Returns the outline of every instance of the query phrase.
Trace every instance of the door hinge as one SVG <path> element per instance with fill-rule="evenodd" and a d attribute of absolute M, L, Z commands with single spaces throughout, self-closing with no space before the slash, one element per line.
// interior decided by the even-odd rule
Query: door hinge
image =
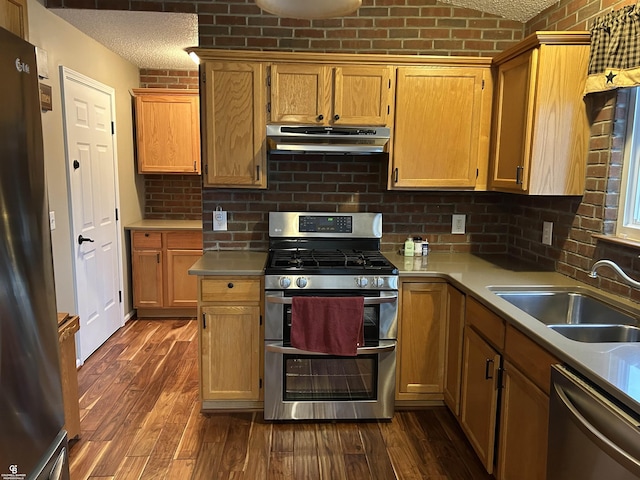
<path fill-rule="evenodd" d="M 259 388 L 262 389 L 263 387 L 263 381 L 261 377 L 259 380 Z"/>
<path fill-rule="evenodd" d="M 202 313 L 202 325 L 203 329 L 206 329 L 206 314 L 204 313 Z"/>
<path fill-rule="evenodd" d="M 390 105 L 388 105 L 387 108 L 387 113 L 389 116 L 390 112 Z"/>
<path fill-rule="evenodd" d="M 205 175 L 208 175 L 208 164 L 206 164 L 205 163 L 204 168 Z"/>
<path fill-rule="evenodd" d="M 390 90 L 391 86 L 391 79 L 389 79 L 388 82 L 388 87 Z"/>
<path fill-rule="evenodd" d="M 270 113 L 271 113 L 271 102 L 268 102 L 267 105 L 267 112 Z"/>
<path fill-rule="evenodd" d="M 479 169 L 476 169 L 476 180 L 478 178 L 479 174 Z"/>
<path fill-rule="evenodd" d="M 111 132 L 113 136 L 115 133 L 115 124 L 112 120 L 111 125 Z"/>
<path fill-rule="evenodd" d="M 118 293 L 119 299 L 119 303 L 122 303 L 122 291 L 119 291 Z"/>
<path fill-rule="evenodd" d="M 203 71 L 201 73 L 201 79 L 202 83 L 206 83 L 206 73 L 207 72 Z"/>
<path fill-rule="evenodd" d="M 485 81 L 483 78 L 482 81 L 481 88 L 484 89 L 485 87 Z"/>
<path fill-rule="evenodd" d="M 263 321 L 262 316 L 261 314 L 259 320 L 259 325 L 261 326 Z"/>
<path fill-rule="evenodd" d="M 271 75 L 268 75 L 266 81 L 267 79 L 267 86 L 269 86 L 270 88 L 271 84 Z"/>
<path fill-rule="evenodd" d="M 115 211 L 115 220 L 118 221 L 119 219 L 119 215 L 118 208 L 116 208 Z"/>
<path fill-rule="evenodd" d="M 504 377 L 504 373 L 505 371 L 504 367 L 500 367 L 498 368 L 497 377 L 497 389 L 504 389 L 503 381 Z"/>

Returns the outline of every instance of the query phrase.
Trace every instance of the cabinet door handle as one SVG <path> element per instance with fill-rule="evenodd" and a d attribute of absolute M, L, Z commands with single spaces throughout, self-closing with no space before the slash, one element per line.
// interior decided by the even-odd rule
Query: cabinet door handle
<path fill-rule="evenodd" d="M 324 116 L 325 115 L 321 114 L 319 116 L 318 114 L 317 120 L 320 121 L 324 120 Z"/>
<path fill-rule="evenodd" d="M 206 314 L 204 313 L 202 313 L 202 321 L 203 329 L 206 329 Z"/>
<path fill-rule="evenodd" d="M 234 284 L 231 282 L 229 282 L 227 286 L 229 287 L 227 288 L 231 288 L 230 289 L 234 287 Z"/>
<path fill-rule="evenodd" d="M 196 171 L 197 170 L 196 165 L 196 161 L 194 161 L 193 164 L 193 171 Z"/>
<path fill-rule="evenodd" d="M 334 120 L 336 121 L 340 119 L 340 115 L 336 114 L 335 116 L 334 114 Z"/>
<path fill-rule="evenodd" d="M 493 379 L 493 368 L 494 360 L 492 359 L 486 359 L 485 370 L 485 379 Z"/>
<path fill-rule="evenodd" d="M 521 183 L 522 185 L 522 180 L 521 175 L 522 177 L 522 171 L 523 167 L 521 166 L 517 166 L 516 169 L 516 184 L 520 185 Z"/>
<path fill-rule="evenodd" d="M 257 165 L 256 168 L 256 181 L 260 181 L 260 165 Z"/>
<path fill-rule="evenodd" d="M 156 254 L 157 258 L 157 262 L 159 265 L 160 261 L 160 254 L 158 253 Z"/>
<path fill-rule="evenodd" d="M 398 169 L 399 168 L 395 168 L 394 171 L 394 182 L 397 183 L 398 181 L 399 174 Z"/>

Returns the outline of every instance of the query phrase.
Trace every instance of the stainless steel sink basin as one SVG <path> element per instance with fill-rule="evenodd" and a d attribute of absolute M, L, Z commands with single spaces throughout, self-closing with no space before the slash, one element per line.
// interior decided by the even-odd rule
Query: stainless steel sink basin
<path fill-rule="evenodd" d="M 536 289 L 532 288 L 523 289 L 513 288 L 491 288 L 494 293 L 564 336 L 573 340 L 584 342 L 633 342 L 640 341 L 640 314 L 629 310 L 604 297 L 601 298 L 589 291 L 579 289 L 557 288 Z"/>
<path fill-rule="evenodd" d="M 612 342 L 636 342 L 640 341 L 640 328 L 627 325 L 590 325 L 583 324 L 579 325 L 549 325 L 550 328 L 566 337 L 576 341 L 593 343 Z"/>

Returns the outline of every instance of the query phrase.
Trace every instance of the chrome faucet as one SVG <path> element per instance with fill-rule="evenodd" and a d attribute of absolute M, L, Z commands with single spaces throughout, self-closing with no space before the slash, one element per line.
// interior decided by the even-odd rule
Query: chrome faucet
<path fill-rule="evenodd" d="M 617 264 L 610 260 L 600 260 L 594 263 L 588 277 L 597 278 L 597 269 L 602 266 L 607 266 L 614 270 L 624 281 L 628 285 L 635 288 L 640 289 L 640 282 L 637 281 L 628 276 Z"/>

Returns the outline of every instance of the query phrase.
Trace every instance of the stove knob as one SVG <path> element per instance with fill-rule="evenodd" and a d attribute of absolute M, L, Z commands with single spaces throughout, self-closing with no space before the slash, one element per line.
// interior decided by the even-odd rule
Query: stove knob
<path fill-rule="evenodd" d="M 375 277 L 374 280 L 375 287 L 380 288 L 384 287 L 385 281 L 386 280 L 382 277 Z"/>
<path fill-rule="evenodd" d="M 279 284 L 281 288 L 288 288 L 291 284 L 291 279 L 288 277 L 281 277 L 279 280 Z"/>
<path fill-rule="evenodd" d="M 300 288 L 304 288 L 307 286 L 308 282 L 308 280 L 304 277 L 298 277 L 296 280 L 296 285 Z"/>
<path fill-rule="evenodd" d="M 356 280 L 357 287 L 358 286 L 362 288 L 366 287 L 368 284 L 368 279 L 365 277 L 357 277 Z"/>

